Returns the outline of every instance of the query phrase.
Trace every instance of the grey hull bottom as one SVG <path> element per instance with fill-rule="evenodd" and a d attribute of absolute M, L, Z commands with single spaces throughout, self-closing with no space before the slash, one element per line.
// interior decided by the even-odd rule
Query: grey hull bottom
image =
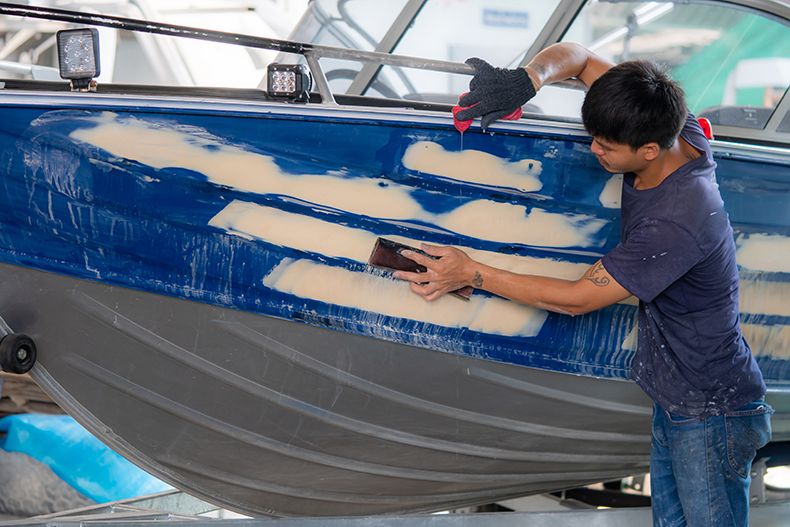
<path fill-rule="evenodd" d="M 252 516 L 335 516 L 433 511 L 542 492 L 647 472 L 649 459 L 651 402 L 633 383 L 572 376 L 411 347 L 304 324 L 2 264 L 4 280 L 0 293 L 0 313 L 14 331 L 29 334 L 37 343 L 39 359 L 31 374 L 56 402 L 111 448 L 160 479 L 207 501 Z"/>

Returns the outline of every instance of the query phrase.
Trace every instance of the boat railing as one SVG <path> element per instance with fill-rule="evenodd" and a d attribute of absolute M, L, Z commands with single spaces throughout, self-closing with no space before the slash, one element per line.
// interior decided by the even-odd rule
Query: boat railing
<path fill-rule="evenodd" d="M 37 6 L 28 6 L 0 2 L 0 15 L 27 17 L 93 26 L 99 26 L 132 31 L 251 47 L 301 55 L 304 57 L 311 71 L 313 79 L 323 104 L 337 104 L 319 60 L 325 58 L 459 74 L 473 75 L 474 71 L 472 67 L 464 63 L 391 54 L 373 51 L 343 48 L 242 34 L 203 29 L 131 18 L 114 16 Z M 567 81 L 556 85 L 584 89 L 584 85 L 577 81 Z"/>
<path fill-rule="evenodd" d="M 54 81 L 61 80 L 59 74 L 59 70 L 55 68 L 45 66 L 41 66 L 33 64 L 24 64 L 16 62 L 4 60 L 0 60 L 0 71 L 7 71 L 20 74 L 26 74 L 32 76 L 34 80 L 39 80 Z"/>

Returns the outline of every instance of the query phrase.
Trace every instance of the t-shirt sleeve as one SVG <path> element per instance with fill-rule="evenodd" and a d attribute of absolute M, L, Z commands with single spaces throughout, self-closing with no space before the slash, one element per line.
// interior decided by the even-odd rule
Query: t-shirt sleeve
<path fill-rule="evenodd" d="M 697 119 L 689 110 L 687 113 L 687 120 L 681 132 L 680 136 L 684 139 L 696 149 L 704 153 L 707 158 L 711 160 L 713 159 L 710 144 L 703 131 L 702 128 Z"/>
<path fill-rule="evenodd" d="M 627 240 L 604 256 L 602 263 L 611 276 L 625 289 L 644 302 L 650 302 L 705 257 L 693 236 L 684 229 L 669 221 L 652 219 L 646 221 L 631 232 Z"/>

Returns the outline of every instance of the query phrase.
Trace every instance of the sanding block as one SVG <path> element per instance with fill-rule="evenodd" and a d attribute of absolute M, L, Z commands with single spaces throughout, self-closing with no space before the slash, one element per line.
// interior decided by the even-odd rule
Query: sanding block
<path fill-rule="evenodd" d="M 378 238 L 372 252 L 368 262 L 371 266 L 390 270 L 411 272 L 414 273 L 422 273 L 428 271 L 425 267 L 406 257 L 400 253 L 407 250 L 435 259 L 437 258 L 430 255 L 419 249 L 384 238 Z M 470 285 L 450 293 L 467 301 L 475 289 Z"/>

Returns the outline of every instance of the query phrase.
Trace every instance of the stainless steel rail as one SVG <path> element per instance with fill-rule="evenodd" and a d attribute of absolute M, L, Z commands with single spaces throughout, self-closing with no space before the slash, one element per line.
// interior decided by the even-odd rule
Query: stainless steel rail
<path fill-rule="evenodd" d="M 318 58 L 329 58 L 352 61 L 461 74 L 473 74 L 473 68 L 462 63 L 388 54 L 380 52 L 340 48 L 225 32 L 202 29 L 122 17 L 109 16 L 36 6 L 21 6 L 0 1 L 0 14 L 60 21 L 79 24 L 108 27 L 155 34 L 240 45 L 303 55 L 307 60 L 322 99 L 325 103 L 334 104 L 334 98 L 319 63 Z"/>

